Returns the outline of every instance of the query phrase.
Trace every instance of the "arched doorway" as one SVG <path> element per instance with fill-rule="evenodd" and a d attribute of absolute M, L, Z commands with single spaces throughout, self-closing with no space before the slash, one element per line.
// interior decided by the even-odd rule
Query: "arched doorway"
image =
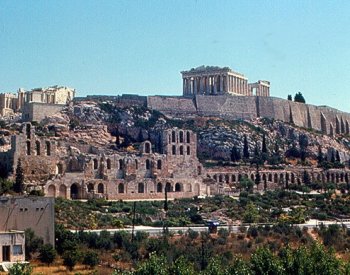
<path fill-rule="evenodd" d="M 124 193 L 124 184 L 122 183 L 121 182 L 118 186 L 118 193 Z"/>
<path fill-rule="evenodd" d="M 180 183 L 176 183 L 175 186 L 175 192 L 181 192 L 182 190 L 181 184 Z"/>
<path fill-rule="evenodd" d="M 98 193 L 103 194 L 104 192 L 104 185 L 101 183 L 99 183 L 98 186 Z"/>
<path fill-rule="evenodd" d="M 167 181 L 165 188 L 167 192 L 172 192 L 173 191 L 172 188 L 171 184 L 168 182 Z"/>
<path fill-rule="evenodd" d="M 51 197 L 55 197 L 56 193 L 56 187 L 54 185 L 50 185 L 48 188 L 48 196 Z"/>
<path fill-rule="evenodd" d="M 67 198 L 67 190 L 66 186 L 62 184 L 59 188 L 59 197 L 66 198 Z"/>
<path fill-rule="evenodd" d="M 74 183 L 71 185 L 70 192 L 71 199 L 79 199 L 80 188 L 79 187 L 76 183 Z"/>
<path fill-rule="evenodd" d="M 160 181 L 157 185 L 157 192 L 160 193 L 162 192 L 163 186 L 162 188 L 162 184 Z"/>
<path fill-rule="evenodd" d="M 94 191 L 94 184 L 93 183 L 89 183 L 87 187 L 88 188 L 88 192 L 91 193 L 95 192 Z"/>

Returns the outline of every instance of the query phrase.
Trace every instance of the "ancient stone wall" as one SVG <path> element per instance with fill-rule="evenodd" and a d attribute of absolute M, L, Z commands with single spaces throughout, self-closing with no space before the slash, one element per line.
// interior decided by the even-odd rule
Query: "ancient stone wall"
<path fill-rule="evenodd" d="M 55 114 L 61 111 L 66 105 L 55 104 L 39 103 L 25 103 L 22 109 L 22 120 L 25 121 L 38 121 L 38 122 L 47 117 Z"/>
<path fill-rule="evenodd" d="M 194 100 L 182 97 L 170 97 L 156 96 L 148 97 L 148 107 L 159 111 L 171 116 L 181 115 L 182 116 L 190 115 L 215 116 L 227 119 L 253 119 L 259 117 L 264 117 L 283 121 L 288 123 L 292 123 L 300 127 L 313 129 L 330 135 L 341 134 L 350 134 L 350 114 L 328 107 L 317 106 L 295 102 L 273 97 L 238 96 L 224 95 L 218 95 L 214 96 L 206 95 L 197 95 Z"/>

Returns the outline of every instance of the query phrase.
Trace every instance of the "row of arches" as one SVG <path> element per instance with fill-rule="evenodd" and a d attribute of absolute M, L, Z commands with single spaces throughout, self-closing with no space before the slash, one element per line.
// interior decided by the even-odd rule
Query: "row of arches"
<path fill-rule="evenodd" d="M 172 155 L 185 155 L 185 151 L 186 149 L 186 154 L 189 155 L 191 154 L 191 151 L 190 146 L 184 146 L 182 145 L 178 147 L 178 151 L 176 145 L 172 145 Z"/>
<path fill-rule="evenodd" d="M 80 199 L 85 198 L 89 196 L 89 194 L 93 194 L 106 195 L 106 185 L 103 183 L 88 183 L 85 187 L 78 183 L 74 183 L 69 186 L 62 184 L 58 186 L 54 184 L 49 184 L 47 191 L 47 195 L 53 197 L 58 197 L 76 199 Z M 150 183 L 138 182 L 131 190 L 129 185 L 125 183 L 118 183 L 116 187 L 117 194 L 121 194 L 132 193 L 144 194 L 149 193 L 163 193 L 166 191 L 169 193 L 192 192 L 192 184 L 184 184 L 180 182 L 173 183 L 167 182 L 166 183 L 160 182 L 154 183 Z"/>
<path fill-rule="evenodd" d="M 34 151 L 35 155 L 39 155 L 38 156 L 42 154 L 42 146 L 40 141 L 38 140 L 35 141 L 35 146 Z M 46 141 L 45 144 L 45 154 L 48 156 L 52 155 L 51 154 L 51 145 L 50 141 Z M 32 145 L 31 141 L 28 140 L 26 143 L 26 155 L 31 155 L 32 153 Z"/>
<path fill-rule="evenodd" d="M 186 133 L 182 130 L 181 130 L 177 132 L 174 130 L 173 129 L 170 136 L 169 134 L 169 143 L 190 143 L 191 141 L 191 135 L 190 131 L 186 131 Z"/>
<path fill-rule="evenodd" d="M 263 172 L 259 173 L 262 182 L 268 182 L 278 184 L 287 184 L 285 183 L 297 184 L 295 183 L 301 184 L 306 176 L 310 181 L 324 183 L 328 182 L 333 183 L 345 183 L 349 182 L 350 178 L 350 174 L 345 172 L 329 172 L 325 173 L 315 172 L 310 172 L 305 171 L 300 173 L 286 172 L 275 173 L 271 172 Z M 210 178 L 219 183 L 239 183 L 243 177 L 248 178 L 255 181 L 257 177 L 257 173 L 252 173 L 219 174 L 207 175 Z"/>
<path fill-rule="evenodd" d="M 152 160 L 148 159 L 146 159 L 145 162 L 145 168 L 146 170 L 150 170 L 152 167 L 156 167 L 156 169 L 162 169 L 163 163 L 161 159 L 156 160 L 154 165 L 152 164 Z M 93 168 L 95 170 L 99 169 L 99 167 L 104 166 L 104 161 L 101 157 L 100 164 L 98 160 L 99 159 L 94 158 L 92 162 Z M 124 170 L 125 168 L 125 164 L 123 159 L 119 159 L 117 162 L 118 165 L 117 166 L 118 170 Z M 112 163 L 110 159 L 106 159 L 106 166 L 107 170 L 111 170 L 112 168 Z M 139 169 L 139 161 L 137 160 L 135 160 L 134 164 L 136 169 Z"/>

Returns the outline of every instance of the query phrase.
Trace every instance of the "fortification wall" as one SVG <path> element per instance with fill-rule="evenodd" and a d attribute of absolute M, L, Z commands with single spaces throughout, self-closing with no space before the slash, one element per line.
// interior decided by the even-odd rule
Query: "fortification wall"
<path fill-rule="evenodd" d="M 186 114 L 187 115 L 192 114 L 196 114 L 197 110 L 193 100 L 194 99 L 181 97 L 150 96 L 147 99 L 147 104 L 148 108 L 152 109 L 157 110 L 168 115 L 173 115 L 171 114 L 180 115 Z"/>
<path fill-rule="evenodd" d="M 256 101 L 255 97 L 247 96 L 227 96 L 223 95 L 219 96 L 214 96 L 198 95 L 195 100 L 196 100 L 197 111 L 199 115 L 218 116 L 229 119 L 252 119 L 257 117 Z"/>
<path fill-rule="evenodd" d="M 309 128 L 331 135 L 338 134 L 350 134 L 350 114 L 328 107 L 300 103 L 274 97 L 239 96 L 223 95 L 210 96 L 208 95 L 197 95 L 194 99 L 179 97 L 170 97 L 156 96 L 148 97 L 148 107 L 159 111 L 169 115 L 191 115 L 216 116 L 228 119 L 253 119 L 257 117 L 265 117 L 295 124 L 300 127 Z"/>

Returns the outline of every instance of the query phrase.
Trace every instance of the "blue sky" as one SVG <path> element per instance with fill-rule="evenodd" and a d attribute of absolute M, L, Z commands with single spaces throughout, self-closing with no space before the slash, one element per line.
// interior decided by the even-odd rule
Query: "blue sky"
<path fill-rule="evenodd" d="M 28 89 L 59 84 L 76 88 L 79 95 L 135 93 L 145 95 L 179 95 L 183 92 L 180 71 L 203 65 L 229 66 L 234 70 L 245 74 L 251 82 L 262 79 L 271 81 L 271 95 L 283 98 L 300 91 L 309 103 L 331 106 L 349 112 L 350 66 L 350 1 L 303 0 L 245 1 L 166 0 L 152 1 L 122 0 L 70 1 L 36 0 L 30 1 L 0 0 L 0 92 L 15 91 L 20 87 Z"/>

